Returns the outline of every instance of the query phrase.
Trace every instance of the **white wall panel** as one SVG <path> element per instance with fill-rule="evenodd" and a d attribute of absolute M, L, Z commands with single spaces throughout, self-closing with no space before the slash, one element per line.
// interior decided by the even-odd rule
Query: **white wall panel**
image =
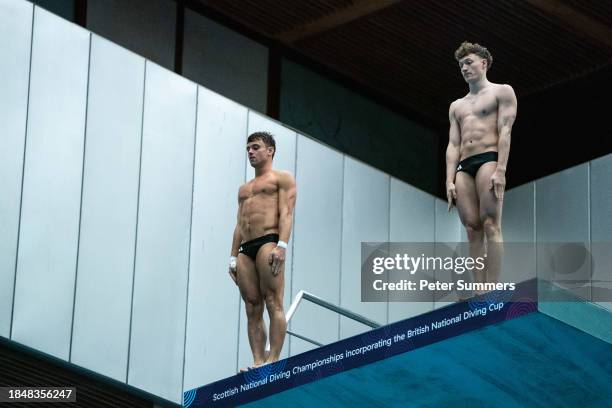
<path fill-rule="evenodd" d="M 147 61 L 146 73 L 139 206 L 131 336 L 128 376 L 129 384 L 176 402 L 181 401 L 184 351 L 186 304 L 188 277 L 195 126 L 197 85 Z"/>
<path fill-rule="evenodd" d="M 187 390 L 236 374 L 239 310 L 239 290 L 228 275 L 228 264 L 238 205 L 237 200 L 238 188 L 244 182 L 245 172 L 244 152 L 247 121 L 247 109 L 200 86 L 199 91 L 194 186 L 191 257 L 189 287 L 184 389 Z"/>
<path fill-rule="evenodd" d="M 402 181 L 392 177 L 391 179 L 390 208 L 390 240 L 396 242 L 433 242 L 435 238 L 435 197 L 425 192 Z"/>
<path fill-rule="evenodd" d="M 12 314 L 20 207 L 27 111 L 33 5 L 27 2 L 12 0 L 0 0 L 0 91 L 0 180 L 2 180 L 2 198 L 0 202 L 0 274 L 0 310 L 0 336 L 9 338 Z"/>
<path fill-rule="evenodd" d="M 19 242 L 12 339 L 60 358 L 67 359 L 69 355 L 75 281 L 80 205 L 89 47 L 90 33 L 40 8 L 35 7 L 30 89 L 20 234 Z"/>
<path fill-rule="evenodd" d="M 89 85 L 81 224 L 71 359 L 74 363 L 121 381 L 126 381 L 133 274 L 140 159 L 145 60 L 94 34 L 91 46 Z"/>
<path fill-rule="evenodd" d="M 295 215 L 292 293 L 292 299 L 300 290 L 304 290 L 335 304 L 339 304 L 340 263 L 342 226 L 342 199 L 343 155 L 307 137 L 299 135 L 298 139 L 297 162 L 297 177 L 300 187 Z M 291 322 L 291 330 L 298 334 L 303 335 L 325 344 L 338 340 L 338 314 L 303 300 Z M 312 349 L 313 345 L 291 337 L 291 355 Z"/>
<path fill-rule="evenodd" d="M 612 299 L 610 295 L 612 291 L 612 251 L 609 250 L 612 245 L 612 192 L 608 187 L 612 178 L 612 155 L 608 155 L 591 162 L 590 194 L 591 208 L 591 238 L 593 242 L 592 250 L 594 261 L 593 266 L 592 299 L 596 301 L 601 305 L 612 310 Z M 606 302 L 602 300 L 611 300 Z"/>
<path fill-rule="evenodd" d="M 183 61 L 183 75 L 235 101 L 260 112 L 266 112 L 267 99 L 268 48 L 188 8 L 185 11 L 185 22 Z"/>
<path fill-rule="evenodd" d="M 558 243 L 569 242 L 585 244 L 590 243 L 589 208 L 589 186 L 588 163 L 571 168 L 536 181 L 536 238 L 538 243 Z M 587 257 L 583 265 L 575 272 L 568 274 L 567 265 L 560 265 L 554 272 L 555 279 L 568 280 L 588 279 L 590 275 L 590 263 Z M 544 263 L 546 259 L 551 259 L 552 253 L 538 254 L 538 277 L 542 278 L 542 272 L 551 267 L 551 262 Z M 586 299 L 590 299 L 590 287 L 578 285 L 572 292 Z M 545 274 L 550 277 L 550 270 Z"/>
<path fill-rule="evenodd" d="M 404 182 L 392 177 L 390 189 L 390 242 L 434 242 L 435 226 L 435 197 Z M 389 322 L 393 322 L 422 314 L 433 309 L 433 298 L 431 302 L 389 302 Z"/>
<path fill-rule="evenodd" d="M 248 134 L 260 131 L 267 131 L 273 134 L 275 138 L 277 150 L 274 159 L 274 169 L 290 171 L 295 177 L 295 164 L 297 136 L 296 132 L 284 126 L 280 123 L 253 111 L 249 111 L 248 120 Z M 246 317 L 243 304 L 241 301 L 238 366 L 243 367 L 252 364 L 252 356 L 248 342 L 246 321 Z M 285 280 L 284 303 L 285 312 L 287 310 L 291 301 L 291 288 L 292 268 L 293 246 L 293 233 L 292 231 L 285 262 Z M 251 180 L 255 175 L 254 169 L 249 165 L 246 154 L 246 136 L 243 142 L 243 158 L 246 164 L 246 181 Z M 288 352 L 289 336 L 286 336 L 281 356 L 282 359 L 288 356 Z M 297 199 L 299 203 L 300 182 L 296 179 L 298 195 Z M 264 312 L 267 327 L 269 328 L 267 311 Z"/>
<path fill-rule="evenodd" d="M 389 238 L 389 194 L 390 176 L 346 156 L 344 170 L 342 250 L 341 283 L 341 306 L 371 319 L 381 324 L 387 324 L 387 304 L 380 302 L 361 302 L 361 242 L 386 242 Z M 340 337 L 345 338 L 369 330 L 367 326 L 341 316 Z"/>

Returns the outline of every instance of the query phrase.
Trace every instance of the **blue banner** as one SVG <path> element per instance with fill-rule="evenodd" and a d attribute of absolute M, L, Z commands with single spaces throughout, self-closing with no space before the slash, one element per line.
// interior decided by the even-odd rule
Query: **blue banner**
<path fill-rule="evenodd" d="M 224 379 L 184 393 L 184 407 L 218 407 L 235 406 L 249 402 L 341 372 L 419 348 L 470 331 L 537 311 L 537 284 L 535 278 L 517 285 L 516 290 L 509 292 L 495 291 L 471 300 L 453 304 L 430 312 L 357 335 L 259 368 Z"/>

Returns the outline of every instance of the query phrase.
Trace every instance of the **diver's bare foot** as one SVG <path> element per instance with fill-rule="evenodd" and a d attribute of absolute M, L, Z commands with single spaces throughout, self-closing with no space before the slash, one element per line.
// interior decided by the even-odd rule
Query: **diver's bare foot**
<path fill-rule="evenodd" d="M 275 358 L 268 355 L 268 357 L 264 364 L 272 364 L 278 362 L 280 358 L 280 356 L 278 356 Z"/>
<path fill-rule="evenodd" d="M 256 364 L 239 369 L 239 373 L 244 373 L 258 368 L 267 363 L 265 361 L 264 363 Z"/>

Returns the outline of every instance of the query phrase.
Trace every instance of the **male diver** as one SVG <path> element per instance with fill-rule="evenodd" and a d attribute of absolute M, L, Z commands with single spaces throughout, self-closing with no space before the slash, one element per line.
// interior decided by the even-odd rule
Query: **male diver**
<path fill-rule="evenodd" d="M 246 149 L 250 165 L 255 169 L 255 177 L 239 188 L 238 197 L 239 204 L 237 222 L 233 236 L 229 269 L 230 276 L 239 288 L 245 306 L 248 329 L 248 338 L 254 361 L 252 368 L 278 361 L 286 333 L 286 321 L 283 307 L 285 258 L 293 220 L 293 213 L 296 197 L 296 182 L 289 172 L 272 169 L 272 161 L 277 148 L 272 134 L 265 132 L 255 132 L 248 137 Z M 267 333 L 263 317 L 264 303 L 268 312 L 270 323 L 269 337 L 270 341 L 269 354 L 265 353 Z"/>
<path fill-rule="evenodd" d="M 510 85 L 488 82 L 487 74 L 491 67 L 493 59 L 489 51 L 481 45 L 465 42 L 454 52 L 462 76 L 469 86 L 469 92 L 464 97 L 453 102 L 449 109 L 449 119 L 450 123 L 449 142 L 446 152 L 446 188 L 449 212 L 452 208 L 454 199 L 460 219 L 466 230 L 470 248 L 470 257 L 484 256 L 484 240 L 486 236 L 487 268 L 481 271 L 474 269 L 474 281 L 479 282 L 497 282 L 499 278 L 503 245 L 501 226 L 503 198 L 506 182 L 506 170 L 509 154 L 512 128 L 517 112 L 517 100 L 513 89 Z"/>

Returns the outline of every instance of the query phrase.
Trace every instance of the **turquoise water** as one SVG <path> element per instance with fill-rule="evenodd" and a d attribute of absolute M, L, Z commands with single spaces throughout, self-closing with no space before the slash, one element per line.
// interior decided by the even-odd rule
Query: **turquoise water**
<path fill-rule="evenodd" d="M 246 405 L 250 407 L 344 407 L 447 407 L 451 406 L 484 407 L 612 407 L 612 345 L 540 313 L 533 313 L 523 317 L 491 326 L 372 364 L 335 375 Z"/>

